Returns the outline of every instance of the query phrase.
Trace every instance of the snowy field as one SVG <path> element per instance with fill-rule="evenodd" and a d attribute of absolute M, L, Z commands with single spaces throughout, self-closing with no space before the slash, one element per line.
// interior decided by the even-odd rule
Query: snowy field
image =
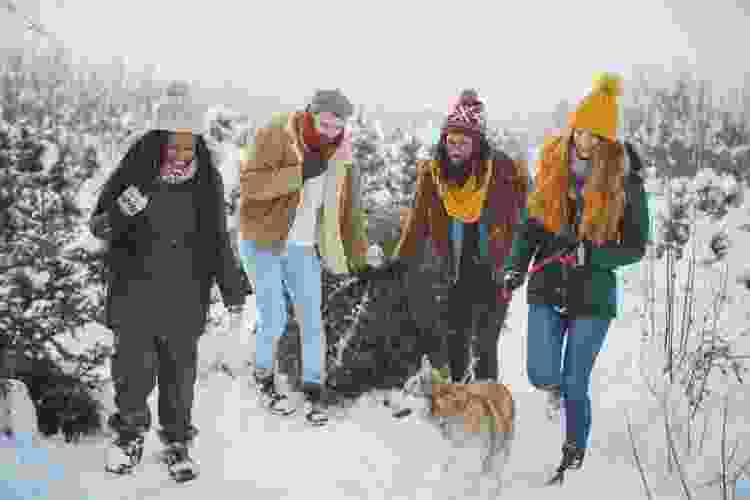
<path fill-rule="evenodd" d="M 301 415 L 285 419 L 268 416 L 259 409 L 245 377 L 233 378 L 208 370 L 211 363 L 223 354 L 249 359 L 253 348 L 249 334 L 254 320 L 254 297 L 248 298 L 245 337 L 237 338 L 219 329 L 202 337 L 200 349 L 201 374 L 195 402 L 194 423 L 200 430 L 194 453 L 203 471 L 198 480 L 185 485 L 170 484 L 166 471 L 151 458 L 160 446 L 153 432 L 147 439 L 145 461 L 134 477 L 108 477 L 103 470 L 105 438 L 89 439 L 77 446 L 67 445 L 59 438 L 43 441 L 46 465 L 18 465 L 19 473 L 44 478 L 49 464 L 62 468 L 60 477 L 51 478 L 49 498 L 103 500 L 202 499 L 220 496 L 221 500 L 332 499 L 413 499 L 474 498 L 463 489 L 473 483 L 473 462 L 468 455 L 458 459 L 447 474 L 441 476 L 440 467 L 451 453 L 436 431 L 416 417 L 396 421 L 380 402 L 382 394 L 367 395 L 349 409 L 339 410 L 328 427 L 317 429 L 306 428 Z M 509 328 L 498 345 L 503 382 L 509 385 L 517 402 L 517 440 L 504 476 L 502 497 L 543 499 L 646 498 L 633 458 L 625 417 L 628 413 L 642 461 L 647 464 L 646 473 L 656 499 L 684 499 L 677 473 L 669 476 L 664 465 L 666 453 L 664 426 L 658 401 L 648 394 L 641 373 L 657 374 L 652 347 L 641 342 L 644 264 L 625 271 L 623 313 L 613 324 L 592 376 L 594 419 L 590 450 L 582 470 L 568 472 L 563 488 L 542 486 L 559 462 L 562 431 L 559 423 L 546 421 L 543 395 L 532 391 L 525 375 L 525 339 L 526 315 L 525 288 L 518 291 L 509 311 Z M 685 461 L 694 499 L 720 499 L 719 488 L 699 489 L 696 485 L 714 478 L 720 467 L 720 430 L 719 399 L 712 400 L 703 460 Z M 730 439 L 739 439 L 738 459 L 745 460 L 750 454 L 746 416 L 750 411 L 750 392 L 737 390 L 727 379 L 716 378 L 714 388 L 730 393 L 732 412 L 728 423 Z M 734 245 L 729 255 L 730 273 L 736 275 L 744 266 L 743 250 L 750 247 L 750 234 L 733 230 L 747 219 L 747 208 L 734 209 L 727 220 Z M 747 319 L 749 292 L 729 279 L 729 295 L 733 301 L 727 322 L 739 330 Z M 714 293 L 709 285 L 713 271 L 700 269 L 698 279 L 699 303 L 706 304 L 706 294 Z M 92 327 L 79 339 L 82 345 L 109 338 L 106 329 Z M 662 264 L 656 269 L 657 283 L 662 288 L 665 278 Z M 102 396 L 106 406 L 112 410 L 111 393 Z M 150 398 L 155 419 L 157 393 Z M 225 173 L 228 191 L 235 180 Z M 739 351 L 747 355 L 750 351 L 747 341 Z"/>

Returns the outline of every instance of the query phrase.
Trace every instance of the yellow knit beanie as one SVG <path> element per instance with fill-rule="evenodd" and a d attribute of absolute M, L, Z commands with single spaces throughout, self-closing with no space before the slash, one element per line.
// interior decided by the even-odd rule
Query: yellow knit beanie
<path fill-rule="evenodd" d="M 593 134 L 601 136 L 615 142 L 617 138 L 618 122 L 618 96 L 622 95 L 622 79 L 619 75 L 611 73 L 601 73 L 595 77 L 592 90 L 579 104 L 576 110 L 571 113 L 569 125 L 573 128 L 590 130 Z"/>

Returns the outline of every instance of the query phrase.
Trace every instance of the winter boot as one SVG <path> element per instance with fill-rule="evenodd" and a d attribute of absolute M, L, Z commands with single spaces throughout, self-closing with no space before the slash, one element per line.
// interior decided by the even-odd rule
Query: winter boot
<path fill-rule="evenodd" d="M 180 442 L 172 442 L 167 445 L 163 453 L 163 460 L 168 466 L 169 474 L 172 479 L 179 483 L 196 479 L 199 473 L 197 463 L 190 457 L 188 444 Z"/>
<path fill-rule="evenodd" d="M 328 416 L 325 408 L 323 391 L 319 389 L 314 389 L 312 390 L 304 390 L 305 396 L 305 419 L 308 424 L 312 426 L 318 427 L 326 425 L 328 422 Z"/>
<path fill-rule="evenodd" d="M 254 376 L 254 382 L 262 405 L 268 409 L 273 414 L 281 416 L 289 416 L 296 412 L 296 409 L 290 400 L 286 395 L 280 393 L 276 390 L 274 378 L 273 374 L 264 374 L 257 371 Z"/>
<path fill-rule="evenodd" d="M 563 444 L 562 451 L 563 456 L 561 462 L 556 471 L 556 473 L 547 483 L 547 485 L 558 484 L 562 485 L 565 471 L 568 470 L 577 470 L 581 468 L 585 453 L 585 449 L 576 447 L 573 443 L 567 441 Z"/>
<path fill-rule="evenodd" d="M 142 436 L 130 434 L 120 434 L 107 449 L 107 453 L 105 471 L 116 474 L 123 475 L 132 473 L 134 468 L 141 462 L 143 453 L 143 446 L 144 440 Z"/>

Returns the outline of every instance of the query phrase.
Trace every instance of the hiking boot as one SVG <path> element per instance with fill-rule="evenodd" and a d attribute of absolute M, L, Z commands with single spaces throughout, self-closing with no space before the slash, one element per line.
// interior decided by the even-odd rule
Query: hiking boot
<path fill-rule="evenodd" d="M 565 442 L 562 447 L 562 452 L 563 456 L 560 464 L 557 469 L 555 474 L 547 483 L 547 485 L 558 484 L 562 485 L 564 478 L 565 471 L 570 470 L 577 470 L 581 468 L 585 453 L 585 449 L 576 447 L 575 445 L 569 442 Z"/>
<path fill-rule="evenodd" d="M 286 395 L 279 393 L 276 389 L 273 375 L 255 374 L 254 380 L 262 405 L 272 413 L 281 416 L 289 416 L 296 412 L 296 409 L 290 400 Z"/>
<path fill-rule="evenodd" d="M 195 461 L 190 457 L 188 444 L 180 442 L 168 443 L 163 452 L 162 457 L 163 462 L 167 464 L 170 477 L 177 482 L 185 482 L 194 479 L 198 476 L 198 467 Z"/>
<path fill-rule="evenodd" d="M 134 468 L 141 462 L 143 453 L 143 446 L 144 440 L 142 436 L 136 435 L 121 435 L 112 442 L 107 451 L 105 470 L 112 473 L 122 475 L 132 473 Z"/>
<path fill-rule="evenodd" d="M 576 470 L 580 469 L 585 455 L 585 448 L 578 448 L 573 444 L 569 442 L 565 442 L 562 448 L 563 458 L 563 463 L 567 463 L 567 469 Z"/>

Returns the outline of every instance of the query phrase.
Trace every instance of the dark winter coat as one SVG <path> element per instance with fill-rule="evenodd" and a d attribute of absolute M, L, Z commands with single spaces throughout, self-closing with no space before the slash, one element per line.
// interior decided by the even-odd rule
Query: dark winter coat
<path fill-rule="evenodd" d="M 513 233 L 525 203 L 529 182 L 527 167 L 524 161 L 516 161 L 500 151 L 493 151 L 486 160 L 487 168 L 493 168 L 494 172 L 479 222 L 479 264 L 486 268 L 488 276 L 492 276 L 494 270 L 502 270 L 503 263 L 511 248 Z M 443 205 L 431 173 L 432 160 L 417 162 L 417 178 L 415 198 L 404 225 L 399 243 L 394 251 L 394 257 L 411 260 L 421 256 L 420 248 L 429 240 L 434 253 L 445 260 L 453 278 L 460 278 L 460 264 L 462 260 L 464 224 L 449 216 Z M 507 235 L 502 232 L 505 220 L 510 221 Z M 498 302 L 508 301 L 496 288 Z"/>
<path fill-rule="evenodd" d="M 568 277 L 564 281 L 562 265 L 556 262 L 550 263 L 529 277 L 527 296 L 528 303 L 562 306 L 565 295 L 570 316 L 587 316 L 615 318 L 617 310 L 616 277 L 615 268 L 636 263 L 644 257 L 650 229 L 650 218 L 647 198 L 641 173 L 642 167 L 641 160 L 630 145 L 626 144 L 630 167 L 625 184 L 626 203 L 623 221 L 623 235 L 621 244 L 608 243 L 601 247 L 594 247 L 586 241 L 585 265 L 579 268 L 568 268 Z M 529 220 L 525 207 L 522 216 L 521 229 L 517 233 L 505 266 L 506 271 L 514 270 L 525 274 L 532 260 L 537 264 L 554 255 L 561 248 L 557 236 L 547 231 L 540 223 Z"/>
<path fill-rule="evenodd" d="M 194 178 L 182 184 L 167 185 L 157 181 L 161 149 L 167 137 L 163 132 L 150 132 L 132 146 L 113 175 L 105 185 L 92 215 L 92 223 L 98 214 L 108 214 L 112 231 L 105 259 L 107 269 L 106 326 L 114 330 L 137 328 L 157 329 L 159 335 L 200 335 L 205 327 L 212 285 L 218 283 L 225 306 L 244 304 L 249 284 L 232 249 L 226 222 L 223 182 L 203 141 L 199 139 L 196 145 L 197 172 Z M 148 207 L 131 218 L 120 211 L 115 199 L 131 184 L 149 197 Z M 95 236 L 104 238 L 94 223 L 90 225 Z"/>

